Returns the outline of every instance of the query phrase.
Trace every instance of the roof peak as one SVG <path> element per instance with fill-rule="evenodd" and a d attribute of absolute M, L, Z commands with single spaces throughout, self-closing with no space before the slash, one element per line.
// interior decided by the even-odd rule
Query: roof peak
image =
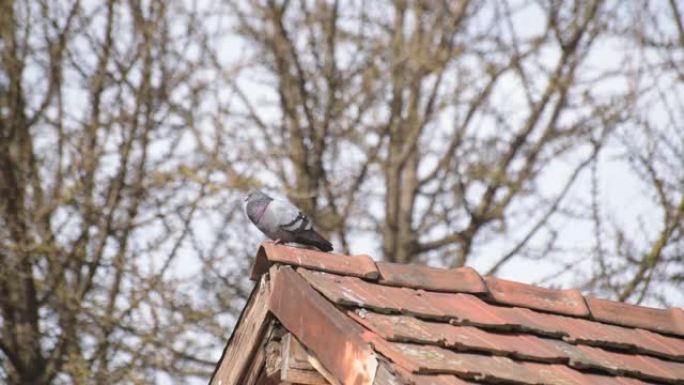
<path fill-rule="evenodd" d="M 382 285 L 434 292 L 474 294 L 485 302 L 501 305 L 524 308 L 554 314 L 588 319 L 622 326 L 640 328 L 671 335 L 684 336 L 684 310 L 677 308 L 660 309 L 623 303 L 584 295 L 578 289 L 553 289 L 491 276 L 482 276 L 472 267 L 450 268 L 439 268 L 416 264 L 402 264 L 387 262 L 375 262 L 369 255 L 345 255 L 264 242 L 260 246 L 251 274 L 251 279 L 256 280 L 274 264 L 290 265 L 348 277 L 354 277 Z"/>

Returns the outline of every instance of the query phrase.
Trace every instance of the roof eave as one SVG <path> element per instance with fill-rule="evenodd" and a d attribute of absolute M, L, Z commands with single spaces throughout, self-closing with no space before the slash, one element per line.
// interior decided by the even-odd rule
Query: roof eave
<path fill-rule="evenodd" d="M 271 294 L 271 288 L 268 275 L 262 275 L 258 283 L 252 291 L 248 300 L 228 341 L 220 359 L 209 381 L 209 385 L 231 385 L 240 383 L 259 347 L 266 329 L 269 323 L 268 305 Z"/>

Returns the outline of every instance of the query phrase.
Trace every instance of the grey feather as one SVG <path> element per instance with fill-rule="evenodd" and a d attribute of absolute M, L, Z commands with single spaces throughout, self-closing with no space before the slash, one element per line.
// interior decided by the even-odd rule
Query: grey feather
<path fill-rule="evenodd" d="M 274 199 L 262 192 L 257 190 L 249 193 L 245 200 L 245 213 L 252 223 L 271 239 L 286 243 L 289 242 L 295 242 L 316 247 L 323 251 L 332 251 L 332 245 L 313 229 L 310 218 L 289 202 L 284 200 Z"/>

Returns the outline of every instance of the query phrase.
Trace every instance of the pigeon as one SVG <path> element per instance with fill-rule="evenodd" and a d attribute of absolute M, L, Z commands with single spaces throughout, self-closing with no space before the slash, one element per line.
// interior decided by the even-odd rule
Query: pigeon
<path fill-rule="evenodd" d="M 332 244 L 313 229 L 310 219 L 296 207 L 287 201 L 272 198 L 261 191 L 257 190 L 249 193 L 244 199 L 245 203 L 244 207 L 246 215 L 256 227 L 277 244 L 292 242 L 315 247 L 321 251 L 328 252 L 333 250 Z"/>

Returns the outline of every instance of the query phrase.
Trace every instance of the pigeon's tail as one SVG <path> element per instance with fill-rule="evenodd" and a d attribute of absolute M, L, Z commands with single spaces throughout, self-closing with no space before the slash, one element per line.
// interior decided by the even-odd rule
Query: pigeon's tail
<path fill-rule="evenodd" d="M 295 241 L 296 242 L 301 244 L 313 246 L 324 252 L 328 252 L 333 250 L 332 244 L 327 240 L 325 239 L 313 229 L 309 229 L 304 231 L 298 232 Z"/>

